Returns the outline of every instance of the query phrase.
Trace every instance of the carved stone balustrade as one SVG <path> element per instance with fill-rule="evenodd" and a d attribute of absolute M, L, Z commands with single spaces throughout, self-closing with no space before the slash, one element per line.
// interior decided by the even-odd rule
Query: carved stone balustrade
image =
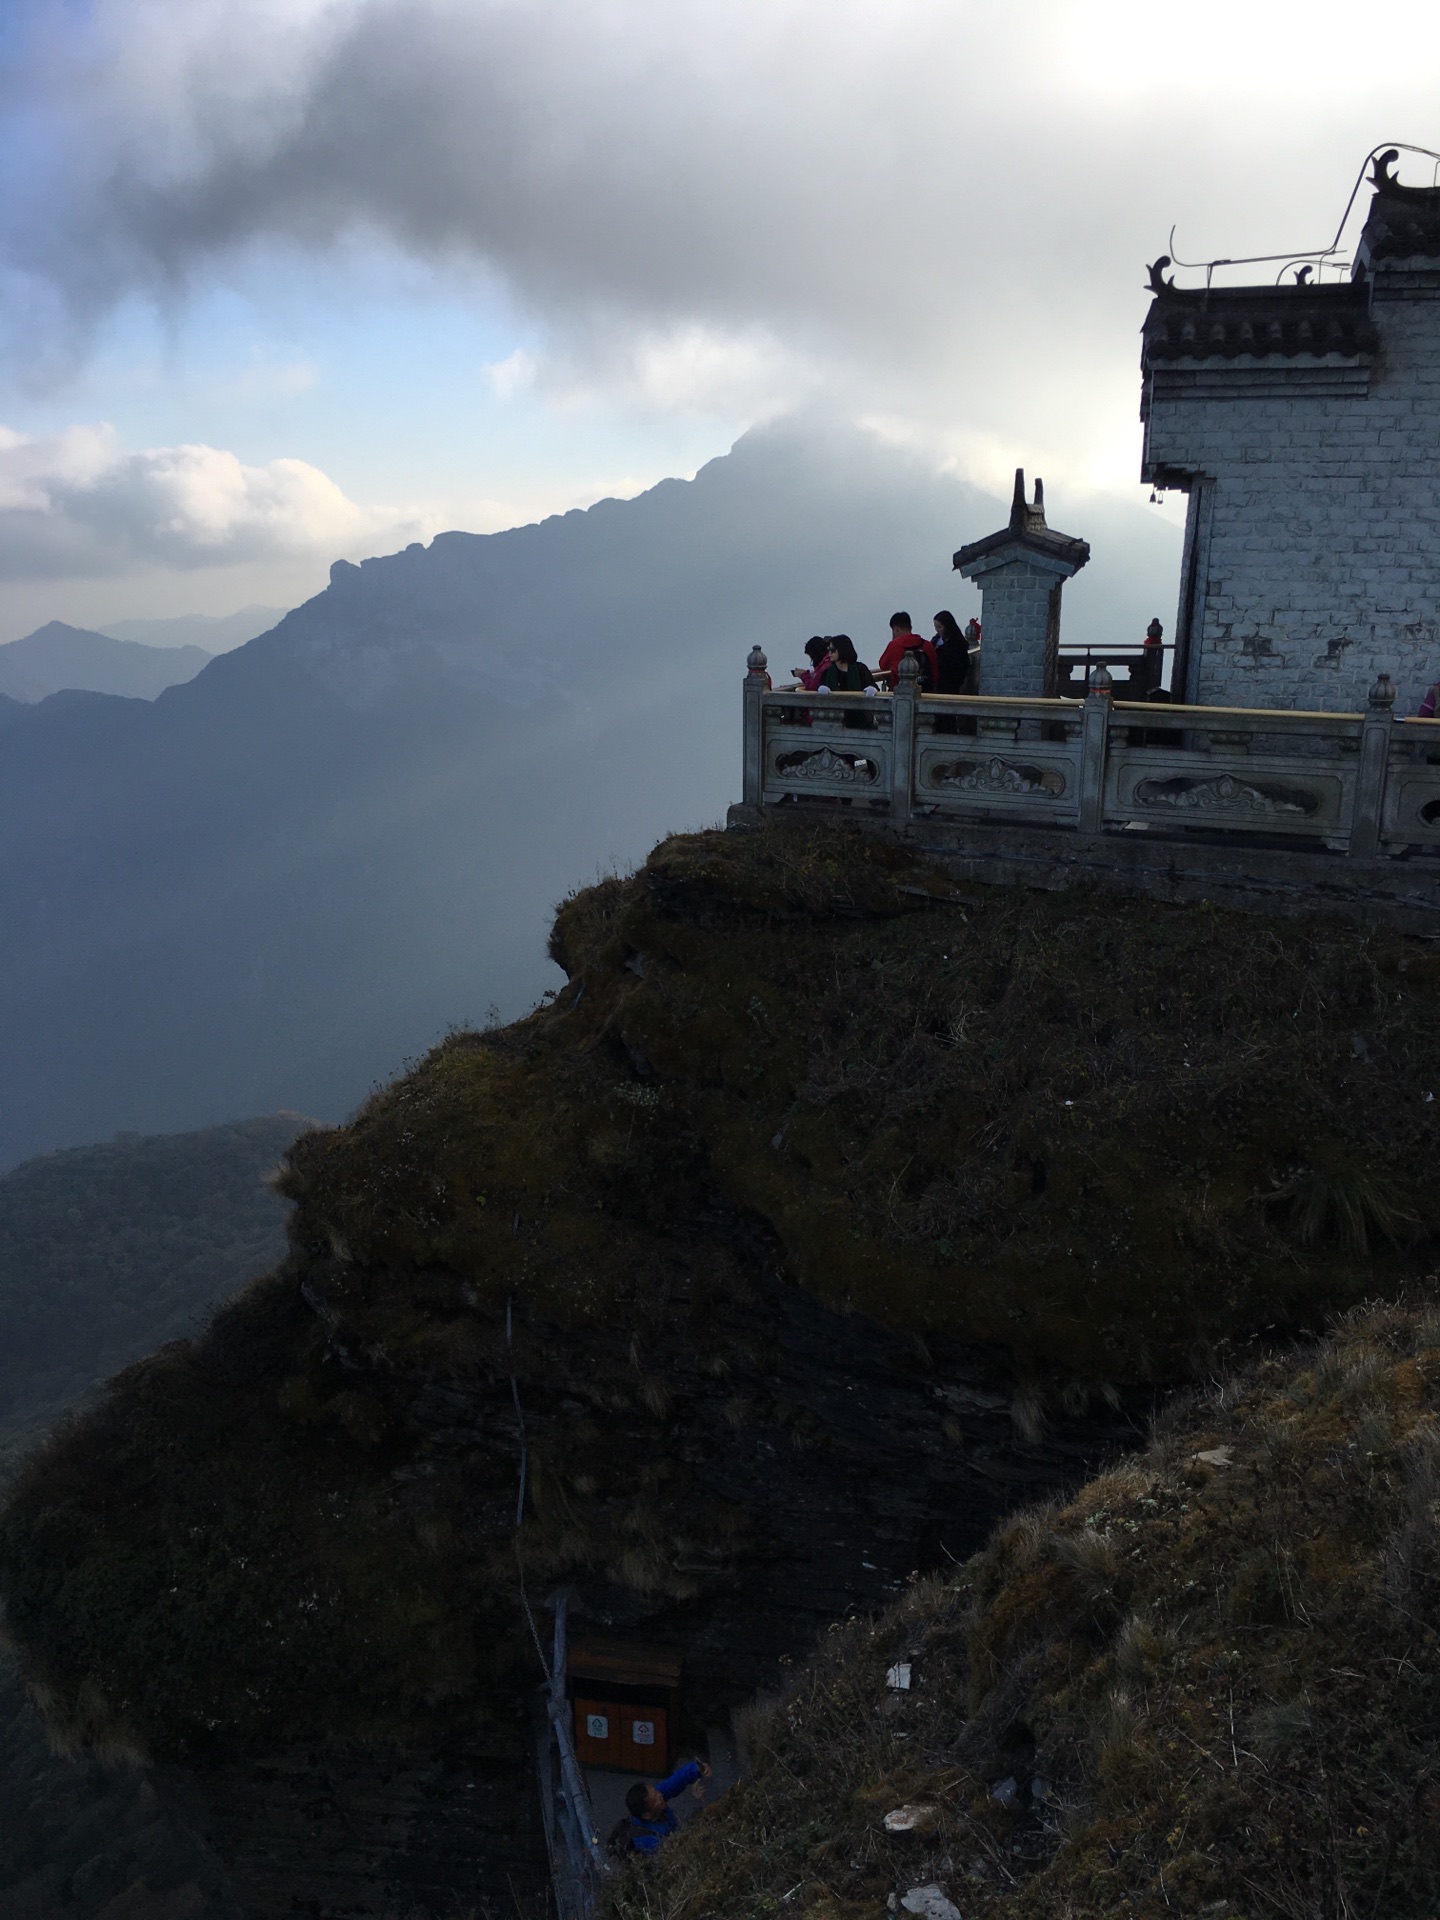
<path fill-rule="evenodd" d="M 1440 721 L 1393 719 L 1393 689 L 1382 675 L 1363 714 L 1163 705 L 1117 701 L 1100 673 L 1085 700 L 920 695 L 908 660 L 892 696 L 769 690 L 763 653 L 752 653 L 745 698 L 745 797 L 734 824 L 757 825 L 770 808 L 845 804 L 847 817 L 910 830 L 964 823 L 968 846 L 983 850 L 986 829 L 1030 828 L 1079 839 L 1145 835 L 1145 843 L 1291 848 L 1333 859 L 1414 859 L 1440 855 Z M 1440 865 L 1426 884 L 1440 913 Z"/>

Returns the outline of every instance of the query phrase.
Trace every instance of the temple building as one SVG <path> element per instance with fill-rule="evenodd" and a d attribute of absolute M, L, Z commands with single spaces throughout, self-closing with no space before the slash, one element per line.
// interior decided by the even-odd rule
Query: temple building
<path fill-rule="evenodd" d="M 1375 160 L 1371 203 L 1348 281 L 1308 285 L 1308 268 L 1286 285 L 1182 288 L 1163 278 L 1164 259 L 1150 272 L 1156 295 L 1143 327 L 1143 478 L 1155 487 L 1184 489 L 1189 497 L 1175 638 L 1174 698 L 1193 704 L 1357 712 L 1380 672 L 1394 679 L 1398 713 L 1411 713 L 1440 672 L 1440 187 L 1404 187 L 1392 175 L 1393 151 Z"/>

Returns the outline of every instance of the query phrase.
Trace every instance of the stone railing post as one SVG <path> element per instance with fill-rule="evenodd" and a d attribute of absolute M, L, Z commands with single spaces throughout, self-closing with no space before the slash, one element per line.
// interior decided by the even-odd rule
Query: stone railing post
<path fill-rule="evenodd" d="M 892 754 L 890 808 L 891 824 L 904 825 L 910 818 L 914 773 L 916 718 L 918 691 L 918 666 L 914 649 L 903 654 L 897 668 L 891 699 Z"/>
<path fill-rule="evenodd" d="M 1103 827 L 1104 797 L 1113 677 L 1103 665 L 1095 668 L 1090 677 L 1089 687 L 1082 711 L 1080 766 L 1079 829 L 1082 833 L 1100 833 Z"/>
<path fill-rule="evenodd" d="M 1348 846 L 1349 855 L 1373 858 L 1379 851 L 1389 757 L 1395 690 L 1389 675 L 1382 673 L 1371 687 L 1362 729 L 1354 811 Z"/>
<path fill-rule="evenodd" d="M 743 696 L 743 770 L 742 801 L 746 807 L 758 809 L 762 806 L 764 778 L 764 697 L 768 689 L 767 656 L 757 644 L 752 648 L 748 657 Z"/>

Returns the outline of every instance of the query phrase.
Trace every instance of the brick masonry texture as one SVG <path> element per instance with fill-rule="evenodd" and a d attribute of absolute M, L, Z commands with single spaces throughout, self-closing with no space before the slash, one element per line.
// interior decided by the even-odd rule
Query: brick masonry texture
<path fill-rule="evenodd" d="M 1055 570 L 1020 560 L 1012 560 L 975 574 L 983 595 L 983 692 L 993 696 L 1033 696 L 1043 691 L 1050 593 L 1060 577 Z"/>
<path fill-rule="evenodd" d="M 1427 687 L 1440 677 L 1440 290 L 1382 267 L 1373 283 L 1372 314 L 1380 341 L 1366 383 L 1360 367 L 1337 384 L 1336 369 L 1323 363 L 1203 367 L 1203 382 L 1182 370 L 1154 369 L 1148 383 L 1147 466 L 1193 474 L 1187 542 L 1198 545 L 1197 620 L 1187 696 L 1206 704 L 1351 711 L 1361 709 L 1377 673 L 1388 672 L 1397 684 L 1397 714 L 1413 713 Z"/>

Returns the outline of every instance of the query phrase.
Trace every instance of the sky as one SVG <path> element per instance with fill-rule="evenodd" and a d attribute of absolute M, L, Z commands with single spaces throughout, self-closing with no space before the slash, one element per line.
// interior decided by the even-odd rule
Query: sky
<path fill-rule="evenodd" d="M 1440 8 L 1395 0 L 1379 32 L 1331 0 L 1214 0 L 1199 14 L 1131 0 L 469 0 L 4 0 L 0 39 L 0 641 L 57 617 L 77 623 L 293 603 L 323 586 L 331 560 L 390 550 L 448 527 L 490 531 L 692 472 L 755 423 L 793 412 L 855 420 L 1000 493 L 1017 464 L 1044 475 L 1056 520 L 1083 530 L 1083 498 L 1098 491 L 1139 500 L 1138 355 L 1147 263 L 1164 250 L 1191 261 L 1328 246 L 1366 153 L 1384 141 L 1440 149 Z M 1428 185 L 1433 163 L 1407 155 L 1400 178 Z"/>

